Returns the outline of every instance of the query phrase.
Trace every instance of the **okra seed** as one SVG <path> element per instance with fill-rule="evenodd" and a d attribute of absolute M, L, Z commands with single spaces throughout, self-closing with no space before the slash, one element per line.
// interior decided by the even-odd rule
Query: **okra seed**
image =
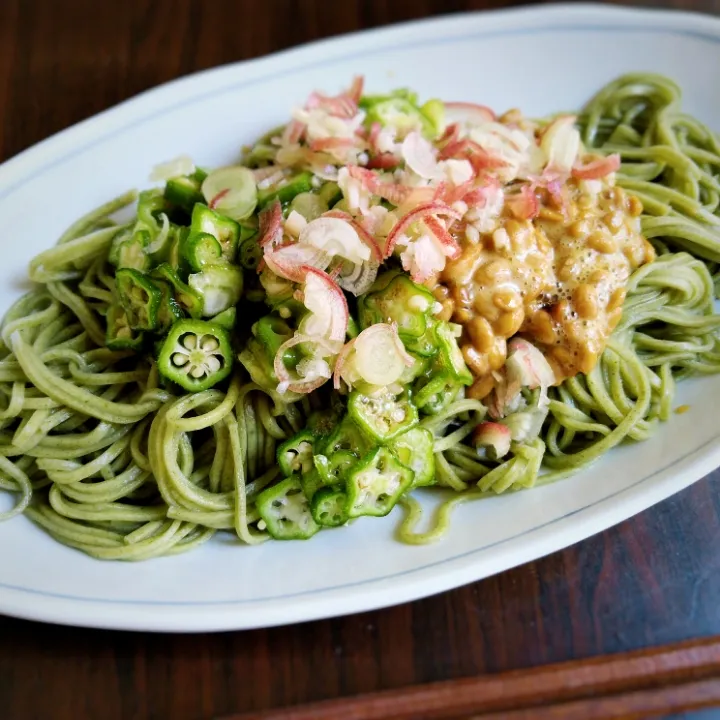
<path fill-rule="evenodd" d="M 186 364 L 189 360 L 188 356 L 182 353 L 177 352 L 172 355 L 172 360 L 175 365 L 182 366 Z"/>

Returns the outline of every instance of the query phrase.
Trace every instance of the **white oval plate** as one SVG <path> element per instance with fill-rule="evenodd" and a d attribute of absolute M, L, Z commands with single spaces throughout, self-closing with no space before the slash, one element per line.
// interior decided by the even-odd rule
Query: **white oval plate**
<path fill-rule="evenodd" d="M 46 140 L 0 167 L 0 227 L 10 228 L 0 269 L 0 308 L 5 308 L 23 289 L 27 260 L 53 243 L 61 230 L 78 216 L 130 186 L 144 186 L 152 164 L 187 152 L 201 164 L 220 164 L 236 158 L 238 147 L 279 123 L 314 88 L 337 91 L 362 72 L 372 93 L 403 85 L 416 89 L 424 97 L 473 100 L 501 109 L 518 106 L 535 115 L 580 107 L 600 86 L 624 71 L 650 70 L 670 75 L 684 87 L 686 109 L 713 124 L 720 115 L 720 86 L 715 78 L 720 62 L 720 21 L 699 15 L 614 9 L 589 5 L 566 5 L 459 16 L 407 24 L 325 41 L 258 60 L 212 70 L 157 88 Z M 208 631 L 269 626 L 361 611 L 419 598 L 483 578 L 567 546 L 623 520 L 689 485 L 720 464 L 720 429 L 715 418 L 720 376 L 683 383 L 678 401 L 691 405 L 691 412 L 673 417 L 650 442 L 614 449 L 600 464 L 565 482 L 516 495 L 469 504 L 456 510 L 447 538 L 431 546 L 409 547 L 392 540 L 398 513 L 382 520 L 367 519 L 341 530 L 321 533 L 308 543 L 270 543 L 254 548 L 241 546 L 228 534 L 187 555 L 141 563 L 100 562 L 57 544 L 23 517 L 0 525 L 0 612 L 27 618 L 77 625 L 156 631 Z"/>

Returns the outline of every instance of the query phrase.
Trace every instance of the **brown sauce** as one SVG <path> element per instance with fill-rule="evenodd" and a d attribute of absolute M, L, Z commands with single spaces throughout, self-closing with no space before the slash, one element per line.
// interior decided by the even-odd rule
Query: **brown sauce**
<path fill-rule="evenodd" d="M 628 277 L 637 267 L 654 259 L 654 249 L 640 233 L 641 204 L 638 199 L 603 181 L 582 182 L 571 179 L 564 188 L 565 200 L 559 204 L 545 191 L 539 189 L 540 213 L 534 220 L 517 220 L 505 210 L 494 232 L 482 235 L 476 245 L 464 240 L 462 254 L 448 264 L 432 288 L 443 309 L 440 316 L 462 325 L 461 347 L 466 361 L 476 380 L 469 393 L 474 397 L 484 397 L 494 387 L 493 373 L 502 367 L 506 358 L 506 341 L 518 333 L 541 349 L 556 372 L 557 381 L 592 369 L 620 318 Z"/>

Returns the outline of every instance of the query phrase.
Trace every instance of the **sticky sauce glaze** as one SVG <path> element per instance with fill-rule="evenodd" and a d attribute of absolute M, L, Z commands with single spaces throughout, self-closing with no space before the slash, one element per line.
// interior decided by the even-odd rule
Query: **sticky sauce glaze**
<path fill-rule="evenodd" d="M 434 295 L 443 306 L 442 317 L 463 325 L 461 348 L 466 361 L 476 379 L 468 394 L 481 399 L 494 387 L 493 371 L 500 370 L 506 359 L 506 340 L 519 333 L 540 348 L 554 368 L 558 383 L 570 376 L 591 371 L 621 316 L 628 278 L 637 267 L 654 259 L 654 249 L 640 233 L 641 201 L 605 181 L 578 181 L 571 179 L 565 186 L 563 199 L 551 196 L 546 190 L 537 190 L 540 213 L 534 220 L 516 220 L 506 210 L 493 232 L 482 236 L 475 245 L 464 240 L 463 254 L 448 264 L 433 287 Z"/>

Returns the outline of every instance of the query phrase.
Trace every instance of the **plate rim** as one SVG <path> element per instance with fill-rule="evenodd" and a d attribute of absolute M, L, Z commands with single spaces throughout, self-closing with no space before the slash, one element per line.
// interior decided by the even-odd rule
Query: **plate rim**
<path fill-rule="evenodd" d="M 268 627 L 377 609 L 439 593 L 516 566 L 568 546 L 628 518 L 692 484 L 720 464 L 720 435 L 673 460 L 670 464 L 589 505 L 510 538 L 397 574 L 262 600 L 173 602 L 71 597 L 29 588 L 20 588 L 0 582 L 0 613 L 23 618 L 70 625 L 124 630 L 201 632 Z M 635 30 L 663 30 L 677 34 L 691 34 L 720 44 L 720 19 L 697 12 L 604 6 L 596 3 L 560 3 L 536 7 L 523 7 L 471 12 L 428 18 L 345 34 L 293 47 L 271 55 L 210 68 L 158 85 L 61 131 L 24 150 L 0 165 L 0 201 L 71 155 L 88 148 L 133 124 L 174 110 L 180 102 L 168 106 L 165 99 L 172 94 L 189 104 L 208 94 L 208 80 L 214 94 L 256 82 L 263 69 L 291 64 L 301 56 L 324 55 L 319 65 L 332 61 L 326 52 L 367 39 L 386 40 L 403 33 L 412 34 L 432 26 L 436 32 L 462 31 L 467 38 L 466 24 L 482 17 L 484 28 L 471 33 L 474 38 L 501 34 L 504 21 L 520 18 L 525 26 L 504 32 L 515 32 L 590 27 L 594 18 Z M 495 555 L 478 568 L 472 556 L 484 552 L 493 546 Z M 250 73 L 248 81 L 224 83 L 241 69 Z M 391 580 L 403 576 L 403 582 L 397 587 Z M 620 507 L 616 507 L 618 496 L 625 496 Z M 650 489 L 640 487 L 654 479 Z M 347 59 L 351 52 L 338 54 Z M 213 612 L 199 613 L 201 607 Z"/>

